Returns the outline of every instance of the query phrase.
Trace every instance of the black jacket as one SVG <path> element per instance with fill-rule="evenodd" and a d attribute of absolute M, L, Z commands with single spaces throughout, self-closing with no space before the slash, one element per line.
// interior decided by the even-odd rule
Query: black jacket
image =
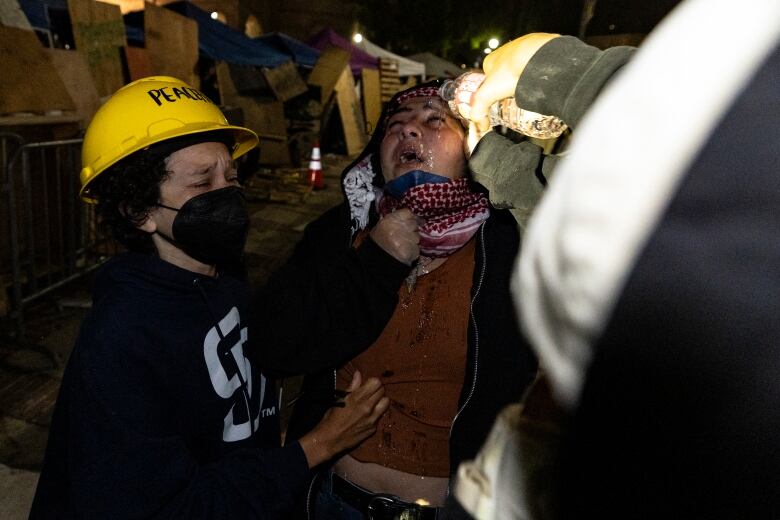
<path fill-rule="evenodd" d="M 273 383 L 265 379 L 244 357 L 248 292 L 245 283 L 229 276 L 205 277 L 182 269 L 149 255 L 123 254 L 108 262 L 97 277 L 93 308 L 83 324 L 65 373 L 53 419 L 43 468 L 30 518 L 287 518 L 293 497 L 306 487 L 309 472 L 303 451 L 297 443 L 279 448 L 278 403 Z"/>
<path fill-rule="evenodd" d="M 349 223 L 349 209 L 344 203 L 331 209 L 307 226 L 292 255 L 254 295 L 251 327 L 257 340 L 247 355 L 266 370 L 280 375 L 308 374 L 343 364 L 373 343 L 389 320 L 396 305 L 398 288 L 409 272 L 409 267 L 393 258 L 368 238 L 359 248 L 351 247 L 352 235 Z"/>
<path fill-rule="evenodd" d="M 286 282 L 297 284 L 300 280 L 288 280 L 291 275 L 305 273 L 307 287 L 328 299 L 317 303 L 315 298 L 299 300 L 313 306 L 300 305 L 296 314 L 283 312 L 281 307 L 269 308 L 265 320 L 274 321 L 275 327 L 291 331 L 294 336 L 309 337 L 314 343 L 312 356 L 300 358 L 294 366 L 301 372 L 314 373 L 305 379 L 301 398 L 296 406 L 288 431 L 289 438 L 298 438 L 316 424 L 325 412 L 324 396 L 331 395 L 335 385 L 334 370 L 372 344 L 383 330 L 397 303 L 397 294 L 408 268 L 380 249 L 368 239 L 356 250 L 350 246 L 350 221 L 348 207 L 341 205 L 331 210 L 309 226 L 303 239 L 285 268 L 274 276 L 264 292 L 266 298 L 275 290 L 282 299 Z M 484 440 L 498 411 L 506 404 L 517 401 L 536 370 L 535 359 L 520 334 L 509 291 L 509 278 L 519 243 L 517 226 L 510 213 L 493 209 L 491 217 L 477 231 L 476 263 L 473 279 L 467 370 L 460 401 L 460 409 L 451 431 L 451 472 L 463 460 L 474 456 Z M 266 358 L 283 358 L 284 353 L 266 353 Z M 261 337 L 260 345 L 270 345 Z"/>

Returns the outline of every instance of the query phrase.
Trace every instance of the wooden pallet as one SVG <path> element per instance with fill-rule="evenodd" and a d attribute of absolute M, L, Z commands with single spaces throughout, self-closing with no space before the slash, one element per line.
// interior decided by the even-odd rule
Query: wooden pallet
<path fill-rule="evenodd" d="M 397 60 L 382 58 L 379 59 L 380 69 L 381 98 L 383 103 L 384 103 L 390 100 L 394 94 L 401 90 L 401 84 L 398 73 L 399 69 L 399 64 Z"/>

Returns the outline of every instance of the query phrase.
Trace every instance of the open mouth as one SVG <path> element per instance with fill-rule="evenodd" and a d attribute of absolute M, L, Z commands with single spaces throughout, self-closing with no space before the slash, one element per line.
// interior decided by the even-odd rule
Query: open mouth
<path fill-rule="evenodd" d="M 399 160 L 400 164 L 404 165 L 409 164 L 419 164 L 423 162 L 422 151 L 417 147 L 405 147 L 400 151 L 399 156 Z"/>

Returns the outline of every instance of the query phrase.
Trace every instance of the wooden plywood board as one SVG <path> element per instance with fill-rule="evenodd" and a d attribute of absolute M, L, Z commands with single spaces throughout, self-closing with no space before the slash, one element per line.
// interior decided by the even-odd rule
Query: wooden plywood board
<path fill-rule="evenodd" d="M 198 58 L 198 27 L 195 21 L 170 10 L 150 4 L 146 4 L 144 11 L 145 44 L 153 70 L 153 75 L 165 75 L 179 78 L 195 88 L 199 88 L 199 80 L 196 70 Z"/>
<path fill-rule="evenodd" d="M 77 50 L 85 56 L 98 92 L 101 97 L 111 95 L 125 83 L 123 75 L 120 51 L 125 45 L 125 37 L 124 22 L 119 7 L 92 0 L 68 0 L 68 6 Z"/>
<path fill-rule="evenodd" d="M 223 62 L 218 62 L 216 68 L 217 78 L 220 95 L 223 104 L 231 104 L 230 100 L 239 95 L 231 77 L 229 65 Z"/>
<path fill-rule="evenodd" d="M 144 0 L 97 0 L 102 2 L 119 6 L 121 11 L 123 15 L 130 12 L 139 11 L 144 9 Z M 164 2 L 157 1 L 157 5 L 162 5 Z"/>
<path fill-rule="evenodd" d="M 259 102 L 249 97 L 244 97 L 239 106 L 243 109 L 245 122 L 259 135 L 286 141 L 286 125 L 283 106 L 282 102 Z"/>
<path fill-rule="evenodd" d="M 245 120 L 253 123 L 256 127 L 249 127 L 259 134 L 286 139 L 286 122 L 284 116 L 283 104 L 280 102 L 262 103 L 251 97 L 238 94 L 231 77 L 228 65 L 220 62 L 217 66 L 218 83 L 223 104 L 237 106 L 243 109 Z"/>
<path fill-rule="evenodd" d="M 125 47 L 124 50 L 130 76 L 130 81 L 132 81 L 153 75 L 153 69 L 149 55 L 146 49 L 137 47 Z"/>
<path fill-rule="evenodd" d="M 73 112 L 64 114 L 48 115 L 22 115 L 0 116 L 0 127 L 19 127 L 36 127 L 40 128 L 47 127 L 51 128 L 62 127 L 67 127 L 64 134 L 67 134 L 71 127 L 76 127 L 82 118 Z M 51 139 L 52 135 L 47 135 L 45 139 Z M 71 133 L 77 133 L 77 129 Z"/>
<path fill-rule="evenodd" d="M 272 69 L 263 69 L 263 73 L 268 84 L 276 97 L 278 101 L 286 101 L 307 92 L 308 88 L 293 62 L 290 61 Z"/>
<path fill-rule="evenodd" d="M 76 106 L 50 60 L 49 56 L 33 32 L 12 27 L 0 26 L 0 62 L 3 70 L 0 74 L 0 113 L 31 112 L 44 112 L 52 110 L 75 110 Z"/>
<path fill-rule="evenodd" d="M 279 138 L 275 136 L 265 136 L 259 135 L 260 140 L 259 147 L 260 152 L 258 162 L 265 165 L 289 165 L 291 162 L 286 138 Z"/>
<path fill-rule="evenodd" d="M 262 103 L 252 97 L 239 95 L 231 78 L 229 66 L 225 63 L 218 63 L 217 68 L 217 76 L 222 104 L 236 106 L 242 109 L 244 120 L 244 125 L 257 133 L 260 138 L 260 163 L 274 165 L 290 163 L 289 149 L 287 143 L 287 134 L 283 103 L 278 101 L 267 103 Z"/>
<path fill-rule="evenodd" d="M 308 80 L 308 84 L 319 86 L 321 90 L 321 102 L 324 104 L 329 99 L 344 68 L 349 63 L 350 55 L 348 51 L 337 47 L 329 46 L 322 52 L 311 73 Z"/>
<path fill-rule="evenodd" d="M 361 152 L 367 144 L 367 136 L 365 130 L 365 124 L 360 102 L 357 97 L 355 91 L 355 84 L 349 67 L 346 65 L 335 87 L 337 102 L 344 132 L 346 146 L 348 155 L 353 156 Z"/>
<path fill-rule="evenodd" d="M 417 77 L 413 76 L 408 76 L 405 82 L 400 84 L 400 89 L 398 90 L 405 90 L 410 88 L 418 84 L 418 80 Z"/>
<path fill-rule="evenodd" d="M 100 106 L 100 97 L 92 81 L 87 63 L 81 54 L 72 50 L 46 49 L 55 68 L 76 106 L 76 113 L 81 117 L 82 127 L 86 126 Z"/>
<path fill-rule="evenodd" d="M 365 68 L 361 70 L 362 95 L 366 126 L 366 132 L 372 134 L 378 123 L 382 109 L 382 102 L 380 78 L 380 74 L 378 70 Z"/>

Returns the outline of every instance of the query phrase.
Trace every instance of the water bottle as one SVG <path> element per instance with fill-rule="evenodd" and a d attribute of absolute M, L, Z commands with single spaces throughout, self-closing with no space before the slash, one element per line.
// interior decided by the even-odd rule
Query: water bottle
<path fill-rule="evenodd" d="M 515 102 L 514 98 L 506 98 L 491 105 L 488 116 L 492 127 L 502 125 L 527 136 L 542 139 L 549 139 L 558 137 L 566 130 L 567 126 L 562 120 L 555 116 L 545 115 L 521 109 Z M 465 121 L 469 119 L 471 98 L 474 93 L 485 78 L 484 74 L 476 72 L 468 72 L 455 79 L 445 81 L 439 89 L 439 94 L 448 104 L 453 113 Z"/>

